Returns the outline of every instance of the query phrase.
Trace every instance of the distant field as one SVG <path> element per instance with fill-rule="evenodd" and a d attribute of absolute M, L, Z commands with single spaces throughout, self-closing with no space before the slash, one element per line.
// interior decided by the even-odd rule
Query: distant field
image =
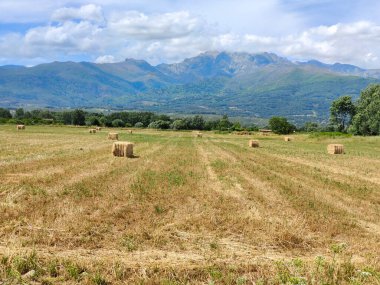
<path fill-rule="evenodd" d="M 131 134 L 119 129 L 120 140 L 134 141 L 136 159 L 116 158 L 111 155 L 112 142 L 105 139 L 109 130 L 105 129 L 95 134 L 89 134 L 86 128 L 42 126 L 27 126 L 25 131 L 17 131 L 15 126 L 0 126 L 0 280 L 19 285 L 22 279 L 27 284 L 271 284 L 380 284 L 380 137 L 354 137 L 330 138 L 322 136 L 295 135 L 292 142 L 284 142 L 282 136 L 245 136 L 204 133 L 203 138 L 198 138 L 191 132 L 136 130 Z M 347 152 L 343 155 L 328 155 L 325 147 L 330 143 L 343 143 Z M 249 138 L 260 139 L 260 148 L 247 148 Z"/>

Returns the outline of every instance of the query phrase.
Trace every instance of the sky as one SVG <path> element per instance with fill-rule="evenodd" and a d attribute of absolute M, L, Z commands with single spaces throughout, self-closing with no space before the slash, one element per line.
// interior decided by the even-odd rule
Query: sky
<path fill-rule="evenodd" d="M 16 64 L 30 66 L 53 61 L 88 61 L 102 63 L 123 61 L 127 58 L 143 59 L 153 64 L 178 62 L 207 51 L 251 52 L 249 53 L 272 52 L 295 61 L 303 61 L 314 59 L 327 63 L 339 62 L 357 65 L 364 68 L 380 68 L 380 1 L 376 0 L 123 0 L 91 0 L 0 0 L 0 65 Z"/>

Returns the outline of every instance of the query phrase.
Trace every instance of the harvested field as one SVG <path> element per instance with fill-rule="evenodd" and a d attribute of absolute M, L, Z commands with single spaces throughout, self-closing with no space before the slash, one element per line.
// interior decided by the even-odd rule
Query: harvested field
<path fill-rule="evenodd" d="M 14 126 L 0 126 L 0 279 L 11 284 L 94 284 L 200 284 L 380 284 L 380 137 L 359 137 L 332 139 L 310 138 L 306 135 L 292 135 L 292 143 L 285 144 L 282 137 L 274 135 L 260 138 L 260 148 L 254 149 L 247 147 L 247 137 L 239 135 L 222 135 L 209 132 L 200 140 L 190 132 L 180 132 L 141 130 L 133 135 L 135 159 L 115 158 L 110 152 L 113 142 L 105 137 L 105 133 L 114 131 L 109 129 L 89 135 L 81 128 L 46 126 L 30 126 L 20 133 Z M 326 151 L 327 144 L 345 144 L 345 155 L 331 156 Z M 131 140 L 130 134 L 119 132 L 119 140 Z"/>

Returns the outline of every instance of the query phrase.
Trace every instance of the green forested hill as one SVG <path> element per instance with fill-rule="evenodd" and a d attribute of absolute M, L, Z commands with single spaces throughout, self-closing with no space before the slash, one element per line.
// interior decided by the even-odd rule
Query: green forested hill
<path fill-rule="evenodd" d="M 361 90 L 371 83 L 380 81 L 369 76 L 377 76 L 376 72 L 367 71 L 354 66 L 341 64 L 328 65 L 314 61 L 302 63 L 294 63 L 270 53 L 256 54 L 241 53 L 209 52 L 176 64 L 164 64 L 153 66 L 142 60 L 128 59 L 122 63 L 99 64 L 84 62 L 54 62 L 33 67 L 9 66 L 0 67 L 0 107 L 66 107 L 70 108 L 85 107 L 117 108 L 166 112 L 213 114 L 227 114 L 233 116 L 248 116 L 269 117 L 275 115 L 287 116 L 297 121 L 309 120 L 313 117 L 322 120 L 327 117 L 331 101 L 344 94 L 358 96 Z"/>

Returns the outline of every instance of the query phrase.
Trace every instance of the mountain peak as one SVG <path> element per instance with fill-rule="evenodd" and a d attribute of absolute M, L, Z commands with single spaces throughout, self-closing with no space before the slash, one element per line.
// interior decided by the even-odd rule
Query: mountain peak
<path fill-rule="evenodd" d="M 179 63 L 171 64 L 163 64 L 156 66 L 159 70 L 166 74 L 174 76 L 181 77 L 190 75 L 189 79 L 193 80 L 196 78 L 209 78 L 217 76 L 231 77 L 239 74 L 250 73 L 259 68 L 270 65 L 283 64 L 291 64 L 291 62 L 285 58 L 280 57 L 273 53 L 268 53 L 268 52 L 252 54 L 245 52 L 210 51 L 202 53 L 195 57 L 185 59 L 185 60 Z"/>

